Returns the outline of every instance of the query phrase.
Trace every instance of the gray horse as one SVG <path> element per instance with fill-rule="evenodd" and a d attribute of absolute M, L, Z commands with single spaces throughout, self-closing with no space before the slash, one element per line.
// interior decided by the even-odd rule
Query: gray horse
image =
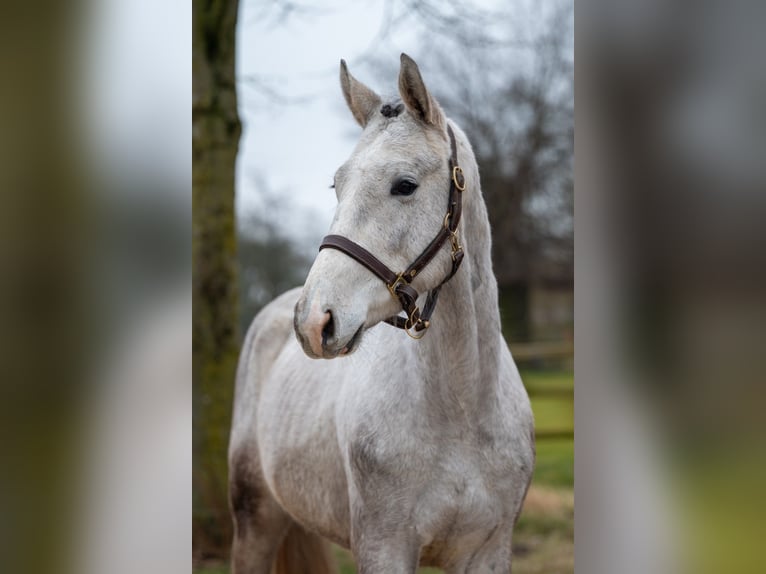
<path fill-rule="evenodd" d="M 323 573 L 333 569 L 323 537 L 351 550 L 361 573 L 414 573 L 419 565 L 437 566 L 449 573 L 510 572 L 512 532 L 530 482 L 535 461 L 533 418 L 528 397 L 501 331 L 496 282 L 490 262 L 490 231 L 475 158 L 466 136 L 444 113 L 426 88 L 415 61 L 402 54 L 398 98 L 386 101 L 353 77 L 341 61 L 340 81 L 347 104 L 363 131 L 357 147 L 334 176 L 338 204 L 330 232 L 357 245 L 357 255 L 334 247 L 320 250 L 303 287 L 281 295 L 258 314 L 248 332 L 239 362 L 230 445 L 230 500 L 235 527 L 232 561 L 234 573 L 304 572 Z M 388 269 L 406 270 L 445 227 L 450 235 L 418 271 L 387 285 L 369 264 L 360 262 L 359 247 Z M 458 181 L 463 218 L 450 231 L 448 205 Z M 407 292 L 416 298 L 398 321 L 407 333 L 382 323 L 401 312 Z M 462 168 L 465 178 L 455 179 L 454 162 Z M 456 270 L 456 251 L 463 265 Z"/>

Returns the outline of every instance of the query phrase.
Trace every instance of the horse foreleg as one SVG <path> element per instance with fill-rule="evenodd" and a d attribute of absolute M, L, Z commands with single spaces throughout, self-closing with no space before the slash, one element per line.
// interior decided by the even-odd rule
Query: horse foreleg
<path fill-rule="evenodd" d="M 359 574 L 415 574 L 418 567 L 420 549 L 414 533 L 400 532 L 391 532 L 386 526 L 378 528 L 373 527 L 356 532 L 352 544 L 352 549 L 357 565 Z"/>
<path fill-rule="evenodd" d="M 457 563 L 445 569 L 446 574 L 509 574 L 511 570 L 511 534 L 505 530 L 495 530 L 483 545 L 474 552 L 466 556 Z"/>
<path fill-rule="evenodd" d="M 291 523 L 290 519 L 271 496 L 259 473 L 253 470 L 255 461 L 242 458 L 231 464 L 230 485 L 230 502 L 234 525 L 234 537 L 232 547 L 231 561 L 233 574 L 269 574 L 278 549 Z"/>

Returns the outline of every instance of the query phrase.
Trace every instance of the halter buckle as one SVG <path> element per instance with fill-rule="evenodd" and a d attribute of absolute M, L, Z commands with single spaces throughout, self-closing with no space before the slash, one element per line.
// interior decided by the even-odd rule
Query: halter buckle
<path fill-rule="evenodd" d="M 408 286 L 409 282 L 404 276 L 404 272 L 398 274 L 395 280 L 392 284 L 386 284 L 387 287 L 393 298 L 398 301 L 399 297 L 396 292 L 396 288 L 400 283 Z"/>
<path fill-rule="evenodd" d="M 451 251 L 451 256 L 453 261 L 455 261 L 458 255 L 458 254 L 462 252 L 462 246 L 459 241 L 459 237 L 458 236 L 457 231 L 450 233 Z"/>
<path fill-rule="evenodd" d="M 452 213 L 448 211 L 445 216 L 443 224 L 445 228 L 449 234 L 449 238 L 451 243 L 451 252 L 452 260 L 455 261 L 458 253 L 462 252 L 462 247 L 459 241 L 459 238 L 457 230 L 453 231 L 450 227 L 450 221 Z"/>

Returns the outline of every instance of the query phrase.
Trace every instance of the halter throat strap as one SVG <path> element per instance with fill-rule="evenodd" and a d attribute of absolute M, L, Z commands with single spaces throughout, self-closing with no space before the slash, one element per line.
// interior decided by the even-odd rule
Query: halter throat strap
<path fill-rule="evenodd" d="M 384 321 L 403 330 L 413 338 L 421 338 L 430 324 L 430 317 L 435 309 L 441 287 L 454 276 L 463 260 L 464 253 L 459 241 L 457 229 L 462 213 L 462 193 L 465 189 L 465 178 L 457 159 L 457 143 L 452 129 L 448 125 L 447 130 L 450 139 L 451 153 L 449 160 L 450 184 L 447 210 L 442 227 L 434 238 L 418 257 L 401 273 L 394 272 L 367 250 L 348 238 L 338 235 L 326 235 L 318 250 L 328 248 L 341 251 L 368 269 L 384 282 L 392 295 L 401 305 L 406 317 L 398 316 L 390 317 Z M 449 239 L 451 246 L 452 268 L 440 284 L 429 292 L 422 311 L 417 306 L 418 292 L 412 287 L 411 282 L 433 259 Z"/>

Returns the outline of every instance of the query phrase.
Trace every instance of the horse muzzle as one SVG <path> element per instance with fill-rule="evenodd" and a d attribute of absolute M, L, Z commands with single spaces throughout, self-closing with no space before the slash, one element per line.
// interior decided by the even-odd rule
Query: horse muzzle
<path fill-rule="evenodd" d="M 330 359 L 349 354 L 355 350 L 361 338 L 363 330 L 363 324 L 349 335 L 340 320 L 340 315 L 331 308 L 320 305 L 318 297 L 313 297 L 309 304 L 304 293 L 296 304 L 294 318 L 294 327 L 297 338 L 307 356 L 316 359 L 322 358 Z"/>

